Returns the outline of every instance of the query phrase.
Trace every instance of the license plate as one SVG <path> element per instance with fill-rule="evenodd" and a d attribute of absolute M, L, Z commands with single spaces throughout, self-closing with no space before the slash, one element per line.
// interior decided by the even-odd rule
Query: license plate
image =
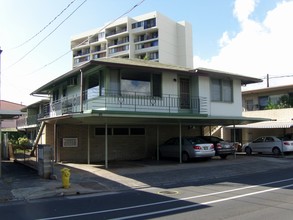
<path fill-rule="evenodd" d="M 203 148 L 204 150 L 208 150 L 208 147 L 204 146 Z"/>

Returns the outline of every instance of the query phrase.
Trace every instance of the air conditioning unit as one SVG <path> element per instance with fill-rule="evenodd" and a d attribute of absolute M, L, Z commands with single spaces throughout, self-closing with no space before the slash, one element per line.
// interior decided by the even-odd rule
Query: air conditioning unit
<path fill-rule="evenodd" d="M 77 77 L 72 77 L 68 79 L 67 82 L 67 86 L 76 86 L 77 84 Z"/>

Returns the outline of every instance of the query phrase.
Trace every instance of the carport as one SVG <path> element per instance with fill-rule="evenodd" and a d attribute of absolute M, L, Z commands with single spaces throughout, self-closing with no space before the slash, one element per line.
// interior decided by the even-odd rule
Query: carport
<path fill-rule="evenodd" d="M 56 124 L 89 125 L 102 125 L 105 130 L 105 159 L 105 168 L 108 168 L 108 126 L 111 125 L 156 125 L 156 138 L 157 142 L 156 146 L 157 154 L 157 158 L 159 161 L 159 148 L 160 126 L 165 125 L 172 125 L 178 126 L 178 137 L 182 138 L 182 126 L 219 126 L 226 126 L 230 125 L 234 127 L 237 125 L 258 122 L 265 120 L 264 118 L 240 117 L 223 117 L 221 116 L 217 117 L 215 116 L 199 115 L 163 113 L 154 115 L 150 113 L 141 113 L 137 112 L 134 114 L 130 114 L 126 112 L 115 112 L 107 111 L 92 110 L 79 114 L 65 115 L 47 120 L 46 119 L 46 123 L 50 123 L 54 124 L 54 139 L 56 144 L 58 140 L 56 129 Z M 91 148 L 89 138 L 90 132 L 88 128 L 88 135 L 87 160 L 89 165 L 91 160 L 90 149 Z M 58 155 L 58 150 L 55 144 L 55 155 Z M 181 164 L 182 162 L 181 152 L 179 156 L 180 160 Z M 179 153 L 182 147 L 180 142 L 180 148 Z"/>
<path fill-rule="evenodd" d="M 260 136 L 271 135 L 276 136 L 280 136 L 280 137 L 286 134 L 287 133 L 292 133 L 293 124 L 292 120 L 271 120 L 267 121 L 263 121 L 254 123 L 242 124 L 235 125 L 235 127 L 230 125 L 225 128 L 234 129 L 241 129 L 242 131 L 242 136 L 245 137 L 243 141 L 246 143 L 251 141 L 255 139 Z"/>

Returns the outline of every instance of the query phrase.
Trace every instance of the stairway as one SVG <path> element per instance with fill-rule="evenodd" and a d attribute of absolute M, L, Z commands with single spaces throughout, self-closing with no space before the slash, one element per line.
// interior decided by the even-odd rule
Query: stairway
<path fill-rule="evenodd" d="M 39 129 L 38 132 L 36 139 L 34 140 L 33 147 L 31 153 L 30 157 L 31 156 L 35 156 L 35 152 L 37 148 L 39 141 L 41 137 L 46 124 L 44 121 L 42 121 Z"/>

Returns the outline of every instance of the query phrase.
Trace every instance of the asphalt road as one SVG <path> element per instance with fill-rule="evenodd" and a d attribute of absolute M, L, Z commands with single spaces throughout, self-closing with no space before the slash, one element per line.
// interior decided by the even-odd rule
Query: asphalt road
<path fill-rule="evenodd" d="M 85 195 L 73 196 L 62 198 L 35 200 L 23 202 L 9 203 L 0 207 L 1 219 L 198 219 L 226 219 L 230 220 L 235 219 L 239 220 L 250 219 L 267 219 L 265 220 L 286 219 L 291 220 L 293 215 L 293 174 L 290 169 L 281 169 L 269 172 L 247 175 L 243 175 L 232 178 L 227 177 L 214 180 L 209 180 L 198 182 L 181 183 L 162 188 L 158 188 L 152 187 L 139 190 L 130 190 L 125 192 L 115 193 Z"/>

